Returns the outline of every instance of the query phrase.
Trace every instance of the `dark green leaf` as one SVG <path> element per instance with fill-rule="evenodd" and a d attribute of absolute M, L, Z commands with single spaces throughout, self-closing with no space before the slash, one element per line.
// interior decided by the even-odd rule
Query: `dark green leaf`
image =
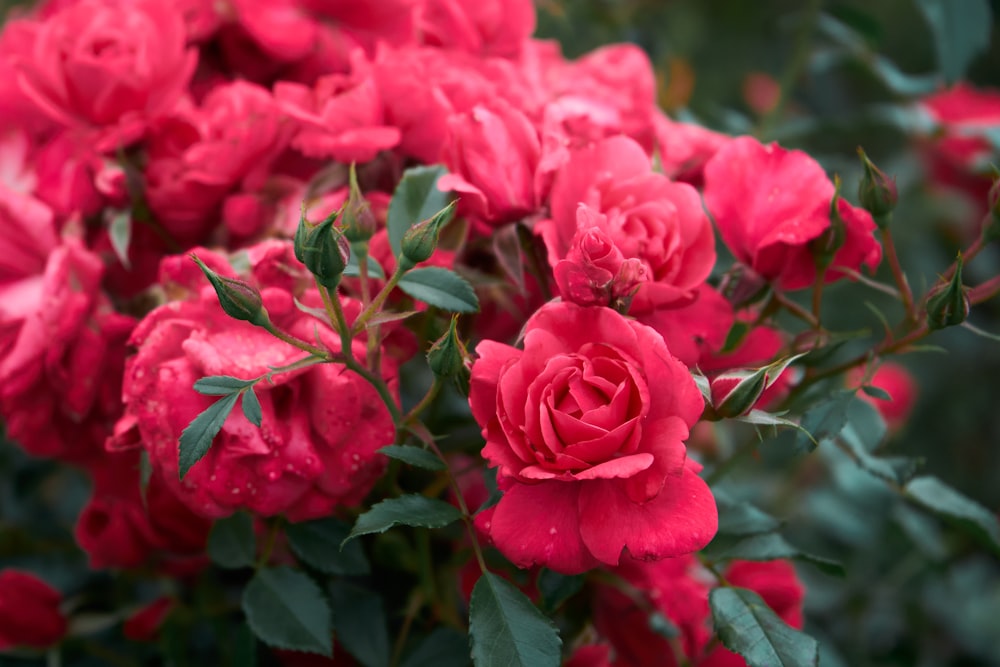
<path fill-rule="evenodd" d="M 389 651 L 390 643 L 386 627 L 386 618 L 382 600 L 379 594 L 341 579 L 333 583 L 329 588 L 335 629 L 338 640 L 350 654 L 366 667 L 387 667 L 389 660 Z"/>
<path fill-rule="evenodd" d="M 837 576 L 845 576 L 843 566 L 836 562 L 828 559 L 803 552 L 791 544 L 780 533 L 770 532 L 743 537 L 722 535 L 717 536 L 706 549 L 705 553 L 714 560 L 740 560 L 765 561 L 781 559 L 795 559 L 810 563 L 826 573 Z"/>
<path fill-rule="evenodd" d="M 491 572 L 486 572 L 478 580 L 473 590 L 470 603 L 470 620 L 469 625 L 473 662 L 478 667 L 559 667 L 561 660 L 561 641 L 557 629 L 550 619 L 540 612 L 522 592 L 501 577 Z"/>
<path fill-rule="evenodd" d="M 430 218 L 449 203 L 450 195 L 437 189 L 436 184 L 439 178 L 448 172 L 441 164 L 408 168 L 394 191 L 387 213 L 387 229 L 393 256 L 398 257 L 401 250 L 400 246 L 403 235 L 414 224 Z"/>
<path fill-rule="evenodd" d="M 779 520 L 747 502 L 739 501 L 722 491 L 713 489 L 719 515 L 718 533 L 732 535 L 749 535 L 774 531 L 782 525 Z"/>
<path fill-rule="evenodd" d="M 242 606 L 248 622 L 255 635 L 266 644 L 277 648 L 301 651 L 332 657 L 333 649 L 333 639 L 330 609 L 318 586 L 305 574 L 285 566 L 259 570 L 244 590 Z"/>
<path fill-rule="evenodd" d="M 751 329 L 749 323 L 741 321 L 736 321 L 730 329 L 720 354 L 726 354 L 735 350 L 742 342 Z"/>
<path fill-rule="evenodd" d="M 468 637 L 450 628 L 439 627 L 426 637 L 408 657 L 403 660 L 401 667 L 469 667 L 471 664 Z"/>
<path fill-rule="evenodd" d="M 877 457 L 871 454 L 881 443 L 887 432 L 886 424 L 878 410 L 870 402 L 858 400 L 853 402 L 848 408 L 848 422 L 839 435 L 839 443 L 851 459 L 862 469 L 874 476 L 892 484 L 903 483 L 913 475 L 917 468 L 917 460 L 906 457 Z"/>
<path fill-rule="evenodd" d="M 451 312 L 473 313 L 479 311 L 479 301 L 472 286 L 463 278 L 452 271 L 439 267 L 420 267 L 407 272 L 399 282 L 399 287 L 409 295 L 432 306 Z"/>
<path fill-rule="evenodd" d="M 240 624 L 235 630 L 235 638 L 232 643 L 233 653 L 233 659 L 231 664 L 243 667 L 256 667 L 257 663 L 257 641 L 251 629 L 246 624 Z"/>
<path fill-rule="evenodd" d="M 210 376 L 204 377 L 195 382 L 194 389 L 199 393 L 206 395 L 226 395 L 240 391 L 255 384 L 257 379 L 246 380 L 224 375 L 220 376 Z"/>
<path fill-rule="evenodd" d="M 249 387 L 243 394 L 242 405 L 242 409 L 245 416 L 253 425 L 260 427 L 262 422 L 262 411 L 261 406 L 253 388 Z"/>
<path fill-rule="evenodd" d="M 796 436 L 795 445 L 799 450 L 810 451 L 814 448 L 815 444 L 837 436 L 843 428 L 847 421 L 848 410 L 854 398 L 854 391 L 836 391 L 827 399 L 815 405 L 804 413 L 801 423 L 802 428 L 806 433 L 799 432 Z M 807 433 L 813 437 L 811 441 Z"/>
<path fill-rule="evenodd" d="M 659 612 L 655 612 L 649 616 L 648 622 L 651 629 L 657 634 L 667 639 L 673 639 L 681 636 L 681 632 L 679 628 L 665 616 Z"/>
<path fill-rule="evenodd" d="M 318 520 L 289 524 L 285 530 L 292 550 L 300 560 L 310 566 L 328 574 L 339 575 L 365 575 L 370 573 L 370 566 L 360 543 L 353 542 L 348 544 L 341 550 L 341 545 L 350 532 L 350 525 L 335 519 L 328 518 Z"/>
<path fill-rule="evenodd" d="M 179 440 L 178 456 L 179 470 L 179 475 L 182 480 L 192 466 L 200 460 L 207 452 L 210 447 L 215 436 L 220 430 L 239 397 L 240 393 L 234 393 L 222 397 L 202 412 L 183 430 Z"/>
<path fill-rule="evenodd" d="M 580 591 L 583 586 L 583 576 L 567 576 L 542 567 L 538 576 L 537 585 L 542 598 L 543 609 L 548 613 L 554 612 L 558 608 L 567 600 Z"/>
<path fill-rule="evenodd" d="M 416 446 L 387 445 L 381 448 L 377 451 L 389 457 L 420 468 L 437 471 L 446 469 L 446 465 L 439 457 L 432 452 Z"/>
<path fill-rule="evenodd" d="M 256 548 L 253 520 L 249 515 L 242 513 L 237 513 L 229 517 L 217 520 L 212 527 L 208 540 L 207 547 L 208 554 L 212 561 L 221 567 L 234 569 L 253 566 Z"/>
<path fill-rule="evenodd" d="M 411 494 L 385 500 L 375 505 L 367 512 L 358 517 L 357 521 L 344 542 L 364 534 L 381 533 L 396 525 L 402 525 L 433 528 L 440 528 L 460 519 L 462 515 L 458 509 L 444 501 L 415 494 Z"/>
<path fill-rule="evenodd" d="M 130 211 L 121 211 L 111 218 L 108 232 L 111 244 L 117 258 L 126 269 L 130 269 L 129 250 L 132 232 L 132 216 Z"/>
<path fill-rule="evenodd" d="M 720 587 L 713 590 L 710 595 L 710 604 L 716 633 L 726 647 L 744 657 L 750 667 L 799 667 L 814 666 L 818 664 L 818 644 L 813 638 L 790 627 L 770 609 L 757 593 L 743 588 Z"/>
<path fill-rule="evenodd" d="M 871 385 L 866 385 L 861 387 L 862 391 L 869 396 L 883 400 L 891 401 L 892 399 L 891 395 L 886 391 L 879 387 Z"/>
<path fill-rule="evenodd" d="M 992 24 L 992 15 L 989 0 L 917 0 L 918 5 L 922 11 L 934 37 L 939 70 L 948 85 L 961 79 L 974 58 L 989 47 Z"/>
<path fill-rule="evenodd" d="M 918 504 L 931 511 L 956 521 L 990 544 L 995 550 L 1000 551 L 1000 528 L 997 517 L 984 507 L 932 476 L 922 476 L 909 481 L 904 489 L 906 497 Z"/>

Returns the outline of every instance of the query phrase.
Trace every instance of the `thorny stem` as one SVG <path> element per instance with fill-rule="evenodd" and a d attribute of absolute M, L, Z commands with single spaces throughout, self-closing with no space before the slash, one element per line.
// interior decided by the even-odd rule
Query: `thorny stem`
<path fill-rule="evenodd" d="M 454 476 L 451 471 L 450 466 L 446 470 L 449 485 L 461 512 L 475 557 L 482 573 L 485 574 L 489 572 L 478 539 L 472 517 L 467 504 Z M 446 461 L 440 449 L 432 439 L 425 444 L 443 461 Z"/>
<path fill-rule="evenodd" d="M 799 304 L 788 298 L 783 294 L 779 292 L 774 292 L 774 298 L 778 303 L 792 314 L 806 322 L 814 329 L 820 329 L 820 324 L 818 317 L 813 313 L 803 307 Z"/>
<path fill-rule="evenodd" d="M 380 311 L 382 306 L 390 293 L 396 286 L 405 272 L 401 267 L 401 262 L 397 258 L 397 265 L 396 269 L 390 278 L 368 306 L 363 310 L 354 323 L 352 334 L 356 334 L 363 330 L 366 324 L 371 317 Z"/>

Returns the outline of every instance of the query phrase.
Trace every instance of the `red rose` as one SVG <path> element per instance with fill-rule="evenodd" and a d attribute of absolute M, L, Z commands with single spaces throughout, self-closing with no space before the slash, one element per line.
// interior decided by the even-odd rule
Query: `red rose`
<path fill-rule="evenodd" d="M 714 237 L 710 222 L 702 209 L 700 197 L 690 185 L 673 182 L 652 170 L 649 158 L 638 144 L 626 137 L 617 136 L 573 152 L 568 162 L 556 174 L 551 193 L 551 219 L 540 221 L 535 228 L 547 244 L 549 264 L 554 267 L 567 256 L 578 229 L 578 208 L 583 204 L 603 215 L 601 228 L 626 259 L 638 258 L 646 265 L 648 277 L 635 298 L 659 305 L 688 299 L 710 273 L 715 260 Z"/>
<path fill-rule="evenodd" d="M 686 460 L 685 437 L 702 412 L 703 402 L 688 370 L 671 356 L 658 333 L 607 308 L 585 308 L 560 302 L 544 305 L 526 324 L 523 351 L 491 341 L 480 342 L 472 372 L 470 405 L 487 441 L 482 454 L 498 471 L 498 482 L 504 494 L 488 522 L 491 539 L 512 562 L 523 568 L 537 563 L 563 573 L 576 573 L 605 564 L 617 564 L 624 550 L 638 559 L 659 559 L 693 552 L 708 543 L 717 529 L 717 513 L 712 495 L 692 462 Z"/>
<path fill-rule="evenodd" d="M 154 641 L 158 637 L 161 626 L 170 613 L 177 606 L 177 601 L 169 597 L 160 597 L 136 611 L 123 623 L 123 634 L 130 640 L 143 642 Z"/>
<path fill-rule="evenodd" d="M 0 572 L 0 650 L 21 646 L 45 648 L 59 642 L 67 631 L 67 620 L 59 609 L 62 599 L 59 592 L 35 576 L 18 570 L 8 569 Z"/>
<path fill-rule="evenodd" d="M 419 14 L 418 24 L 424 43 L 486 56 L 516 57 L 522 46 L 533 33 L 535 28 L 535 8 L 531 0 L 427 0 L 423 5 Z"/>
<path fill-rule="evenodd" d="M 255 388 L 263 412 L 263 427 L 252 426 L 238 407 L 230 414 L 205 457 L 193 466 L 182 482 L 178 477 L 178 438 L 185 427 L 216 399 L 193 391 L 195 381 L 208 375 L 227 375 L 248 379 L 267 374 L 272 366 L 287 365 L 305 356 L 300 350 L 247 323 L 226 317 L 214 292 L 203 278 L 195 284 L 196 266 L 184 257 L 164 262 L 177 285 L 200 285 L 189 300 L 169 303 L 151 312 L 137 327 L 130 341 L 139 351 L 127 363 L 123 390 L 126 413 L 114 444 L 130 442 L 129 427 L 133 425 L 154 466 L 174 493 L 196 513 L 212 518 L 226 516 L 243 507 L 264 517 L 282 513 L 292 520 L 303 520 L 328 515 L 335 506 L 358 504 L 381 473 L 385 461 L 375 450 L 393 441 L 395 429 L 387 409 L 368 382 L 339 364 L 331 363 L 274 375 L 272 384 L 262 380 Z M 308 342 L 317 340 L 335 352 L 340 349 L 340 339 L 326 323 L 298 309 L 293 299 L 313 308 L 324 307 L 315 289 L 301 290 L 307 276 L 293 257 L 290 243 L 271 241 L 247 249 L 254 282 L 261 283 L 264 304 L 277 327 Z M 203 249 L 196 253 L 215 269 L 234 277 L 223 258 Z M 396 368 L 386 359 L 383 374 L 394 385 Z M 343 298 L 344 308 L 351 316 L 359 312 L 359 303 Z M 366 343 L 361 339 L 354 342 L 354 355 L 364 359 Z"/>
<path fill-rule="evenodd" d="M 141 136 L 149 120 L 170 110 L 186 88 L 196 65 L 197 55 L 194 49 L 187 49 L 184 20 L 171 4 L 152 0 L 84 0 L 61 9 L 34 26 L 32 49 L 19 61 L 21 89 L 41 110 L 64 126 L 97 130 L 96 149 L 106 151 L 129 144 Z"/>
<path fill-rule="evenodd" d="M 723 240 L 738 260 L 785 290 L 800 289 L 814 284 L 816 272 L 814 258 L 810 245 L 831 227 L 830 208 L 835 189 L 821 166 L 804 152 L 784 149 L 773 143 L 765 146 L 752 137 L 738 137 L 719 149 L 705 167 L 704 201 L 715 219 Z M 875 225 L 869 213 L 839 199 L 838 212 L 845 226 L 845 239 L 824 279 L 828 282 L 844 277 L 837 267 L 859 270 L 862 263 L 873 270 L 881 260 L 881 247 L 873 236 Z"/>
<path fill-rule="evenodd" d="M 515 221 L 535 212 L 539 208 L 540 194 L 536 176 L 540 153 L 540 143 L 537 130 L 525 114 L 502 100 L 497 100 L 490 104 L 477 105 L 470 112 L 453 117 L 449 123 L 449 133 L 442 157 L 450 172 L 439 181 L 439 189 L 459 192 L 461 206 L 478 219 L 493 224 Z"/>

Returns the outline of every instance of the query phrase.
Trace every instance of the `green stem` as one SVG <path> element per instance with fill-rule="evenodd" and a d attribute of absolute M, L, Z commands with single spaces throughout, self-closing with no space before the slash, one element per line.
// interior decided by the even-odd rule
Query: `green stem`
<path fill-rule="evenodd" d="M 388 296 L 401 279 L 405 272 L 401 267 L 401 264 L 397 258 L 397 265 L 396 269 L 391 277 L 372 301 L 362 312 L 355 321 L 353 331 L 355 335 L 364 329 L 367 322 L 373 315 L 379 312 Z"/>
<path fill-rule="evenodd" d="M 449 466 L 446 470 L 449 485 L 461 512 L 475 557 L 482 573 L 484 574 L 489 573 L 478 538 L 472 517 L 460 488 Z M 427 443 L 428 447 L 443 461 L 447 461 L 440 449 L 435 442 L 432 441 Z"/>
<path fill-rule="evenodd" d="M 774 298 L 778 303 L 792 314 L 809 324 L 812 329 L 820 329 L 820 323 L 818 317 L 802 306 L 779 292 L 774 292 Z"/>
<path fill-rule="evenodd" d="M 917 316 L 913 294 L 899 260 L 890 227 L 886 227 L 882 231 L 883 249 L 899 292 L 906 315 L 906 322 L 916 322 Z"/>
<path fill-rule="evenodd" d="M 404 646 L 414 619 L 424 602 L 421 591 L 416 590 L 411 593 L 400 631 L 395 641 L 389 667 L 397 667 L 401 659 Z"/>
<path fill-rule="evenodd" d="M 271 520 L 267 535 L 259 558 L 254 569 L 260 570 L 269 563 L 281 524 L 281 520 L 276 518 Z"/>
<path fill-rule="evenodd" d="M 436 376 L 435 377 L 431 386 L 421 400 L 407 413 L 403 419 L 402 426 L 404 427 L 417 421 L 421 413 L 428 407 L 429 407 L 440 391 L 443 384 L 442 379 Z"/>
<path fill-rule="evenodd" d="M 282 331 L 269 322 L 264 328 L 271 334 L 280 340 L 287 343 L 312 355 L 327 360 L 332 360 L 330 352 L 310 344 Z"/>

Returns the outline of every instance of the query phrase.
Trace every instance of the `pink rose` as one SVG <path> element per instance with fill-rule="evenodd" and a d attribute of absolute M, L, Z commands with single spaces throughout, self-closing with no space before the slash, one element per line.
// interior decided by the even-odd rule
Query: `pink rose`
<path fill-rule="evenodd" d="M 732 139 L 728 136 L 694 124 L 673 121 L 662 113 L 657 113 L 654 119 L 658 155 L 664 174 L 672 179 L 690 183 L 696 187 L 701 187 L 703 179 L 703 169 L 708 160 L 724 145 Z"/>
<path fill-rule="evenodd" d="M 835 189 L 821 166 L 804 152 L 784 149 L 773 143 L 765 146 L 752 137 L 738 137 L 719 149 L 705 167 L 704 201 L 715 219 L 723 240 L 738 260 L 783 289 L 792 290 L 811 286 L 815 280 L 816 270 L 810 243 L 823 235 L 831 226 L 830 208 Z M 841 199 L 838 203 L 838 212 L 845 226 L 845 238 L 825 276 L 827 282 L 843 277 L 837 266 L 859 271 L 862 264 L 874 269 L 881 260 L 881 247 L 873 235 L 876 228 L 870 214 Z"/>
<path fill-rule="evenodd" d="M 570 159 L 556 174 L 550 197 L 551 219 L 539 221 L 534 230 L 542 236 L 548 250 L 549 264 L 554 267 L 567 256 L 579 226 L 578 209 L 582 204 L 602 215 L 598 218 L 588 217 L 588 224 L 596 222 L 626 258 L 637 258 L 646 266 L 648 277 L 636 298 L 659 306 L 678 301 L 690 301 L 692 294 L 708 276 L 715 261 L 714 238 L 710 222 L 703 211 L 698 193 L 689 185 L 673 182 L 652 170 L 649 158 L 639 145 L 627 137 L 619 136 L 601 141 L 589 147 L 572 152 Z"/>
<path fill-rule="evenodd" d="M 42 111 L 64 126 L 96 131 L 96 149 L 103 152 L 132 143 L 142 135 L 149 120 L 170 110 L 186 88 L 196 65 L 197 55 L 194 49 L 187 49 L 184 21 L 171 4 L 152 0 L 84 0 L 66 7 L 34 26 L 34 37 L 30 52 L 19 61 L 21 89 Z"/>
<path fill-rule="evenodd" d="M 306 156 L 316 158 L 330 158 L 343 162 L 366 162 L 373 159 L 379 151 L 395 147 L 400 142 L 400 130 L 385 123 L 382 103 L 372 72 L 372 67 L 359 48 L 351 57 L 352 70 L 350 74 L 333 74 L 320 77 L 312 88 L 297 83 L 278 82 L 273 89 L 283 111 L 295 122 L 297 130 L 292 140 L 292 146 Z"/>
<path fill-rule="evenodd" d="M 566 258 L 554 266 L 554 276 L 563 300 L 586 306 L 614 306 L 618 303 L 627 303 L 643 281 L 647 280 L 646 267 L 636 258 L 626 259 L 599 226 L 585 227 L 581 225 Z M 577 214 L 589 214 L 590 210 L 582 205 Z"/>
<path fill-rule="evenodd" d="M 532 0 L 426 0 L 419 14 L 418 26 L 425 44 L 490 56 L 516 57 L 535 29 L 535 9 Z"/>
<path fill-rule="evenodd" d="M 207 454 L 192 467 L 182 482 L 178 477 L 178 438 L 185 427 L 217 398 L 196 393 L 192 385 L 203 376 L 226 375 L 250 379 L 302 358 L 304 353 L 252 325 L 226 317 L 213 290 L 204 279 L 196 281 L 197 267 L 185 257 L 164 261 L 163 269 L 177 287 L 199 285 L 188 300 L 171 302 L 154 310 L 138 325 L 130 341 L 138 353 L 127 362 L 123 392 L 126 412 L 112 446 L 140 441 L 149 454 L 152 465 L 182 502 L 202 516 L 218 518 L 244 507 L 261 516 L 283 514 L 294 521 L 329 515 L 335 507 L 357 505 L 381 474 L 385 460 L 375 450 L 393 441 L 395 430 L 387 409 L 367 381 L 333 362 L 275 375 L 272 384 L 262 380 L 255 388 L 263 413 L 262 428 L 252 425 L 238 408 L 232 411 Z M 264 304 L 277 327 L 303 340 L 316 341 L 334 351 L 340 350 L 340 337 L 324 322 L 296 308 L 294 298 L 311 307 L 324 307 L 303 269 L 292 256 L 291 243 L 272 241 L 247 249 L 252 281 L 261 283 Z M 224 274 L 235 277 L 223 258 L 205 250 L 196 250 L 199 257 Z M 385 359 L 382 373 L 394 387 L 396 370 L 391 361 Z M 342 299 L 346 311 L 353 316 L 360 310 L 357 301 Z M 354 355 L 365 358 L 365 340 L 355 340 Z"/>
<path fill-rule="evenodd" d="M 498 471 L 498 484 L 505 493 L 489 519 L 490 538 L 519 568 L 539 564 L 564 573 L 577 573 L 605 564 L 617 564 L 624 550 L 640 559 L 658 559 L 689 553 L 706 545 L 717 529 L 717 512 L 710 490 L 697 474 L 699 467 L 687 459 L 683 441 L 703 410 L 703 401 L 688 370 L 671 355 L 657 333 L 606 308 L 583 308 L 558 301 L 542 307 L 526 324 L 523 351 L 491 341 L 480 342 L 472 371 L 470 405 L 487 441 L 482 454 Z"/>
<path fill-rule="evenodd" d="M 16 647 L 27 646 L 38 648 L 46 648 L 59 642 L 67 632 L 67 619 L 59 609 L 63 599 L 59 592 L 34 575 L 19 570 L 7 569 L 0 572 L 0 651 Z"/>
<path fill-rule="evenodd" d="M 469 112 L 452 118 L 449 123 L 449 134 L 443 153 L 443 160 L 450 172 L 439 181 L 439 189 L 460 193 L 460 206 L 471 215 L 490 224 L 499 224 L 518 220 L 537 211 L 541 200 L 541 193 L 536 177 L 540 151 L 539 136 L 533 124 L 523 113 L 501 99 L 490 104 L 478 105 Z"/>
<path fill-rule="evenodd" d="M 225 197 L 243 184 L 252 190 L 262 185 L 273 160 L 288 142 L 288 128 L 275 101 L 268 91 L 256 85 L 240 81 L 215 87 L 199 108 L 167 118 L 152 127 L 148 143 L 148 164 L 146 168 L 147 198 L 154 216 L 174 238 L 186 246 L 201 241 L 218 223 L 220 208 Z"/>

